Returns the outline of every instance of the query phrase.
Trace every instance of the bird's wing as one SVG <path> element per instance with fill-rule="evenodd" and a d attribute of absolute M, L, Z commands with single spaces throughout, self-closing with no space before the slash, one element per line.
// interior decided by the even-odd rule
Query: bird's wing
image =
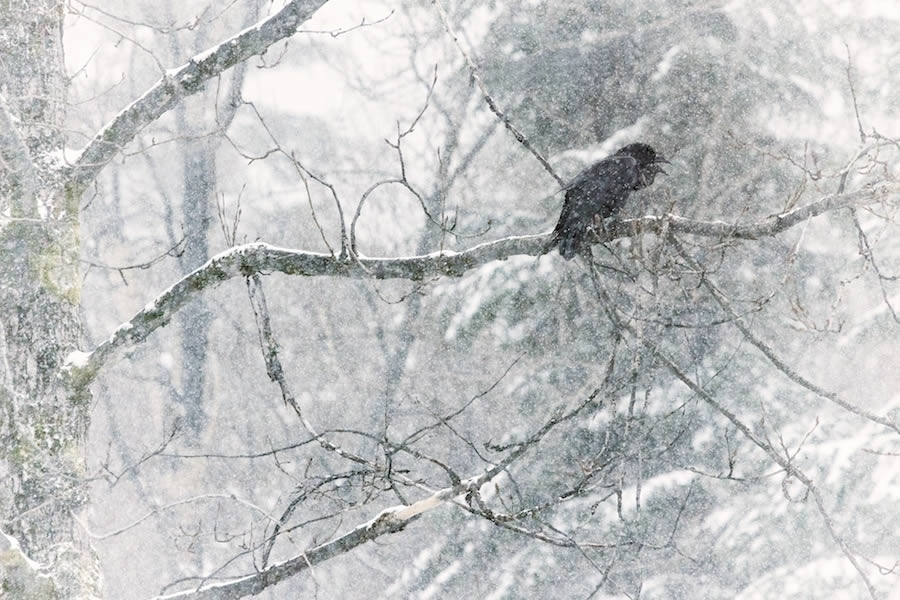
<path fill-rule="evenodd" d="M 565 197 L 561 213 L 548 247 L 558 246 L 560 252 L 566 260 L 574 257 L 583 246 L 583 237 L 598 217 L 604 219 L 615 215 L 621 209 L 630 193 L 641 186 L 639 161 L 633 156 L 624 153 L 611 156 L 594 164 L 580 172 L 571 182 L 564 187 Z"/>
<path fill-rule="evenodd" d="M 637 181 L 638 175 L 638 163 L 633 157 L 622 155 L 613 155 L 584 169 L 562 189 L 566 192 L 560 216 L 554 232 L 558 237 L 573 229 L 582 231 L 589 226 L 594 215 L 599 214 L 605 217 L 611 214 L 617 201 L 623 196 L 623 190 L 632 188 Z"/>
<path fill-rule="evenodd" d="M 584 169 L 567 185 L 563 189 L 567 191 L 577 187 L 587 193 L 594 193 L 603 192 L 602 188 L 623 187 L 630 187 L 637 183 L 639 170 L 637 160 L 633 157 L 625 155 L 613 155 Z"/>
<path fill-rule="evenodd" d="M 580 173 L 567 188 L 562 214 L 567 222 L 571 218 L 580 219 L 589 218 L 598 214 L 605 218 L 615 212 L 628 193 L 638 183 L 639 171 L 637 160 L 629 156 L 612 156 L 589 167 Z"/>

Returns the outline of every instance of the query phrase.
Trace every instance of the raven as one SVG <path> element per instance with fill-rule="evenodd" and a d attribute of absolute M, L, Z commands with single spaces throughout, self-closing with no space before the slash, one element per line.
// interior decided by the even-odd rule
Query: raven
<path fill-rule="evenodd" d="M 568 261 L 581 251 L 585 237 L 597 217 L 602 220 L 617 214 L 632 191 L 641 189 L 652 184 L 657 173 L 666 173 L 659 164 L 669 162 L 649 145 L 642 143 L 634 143 L 625 146 L 610 156 L 581 171 L 564 189 L 566 193 L 560 217 L 545 251 L 558 246 L 560 254 Z"/>

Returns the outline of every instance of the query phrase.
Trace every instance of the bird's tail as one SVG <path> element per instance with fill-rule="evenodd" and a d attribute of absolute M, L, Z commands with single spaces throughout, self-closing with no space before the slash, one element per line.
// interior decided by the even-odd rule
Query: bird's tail
<path fill-rule="evenodd" d="M 583 236 L 584 232 L 572 227 L 566 228 L 559 227 L 553 231 L 551 239 L 545 248 L 545 253 L 550 251 L 558 247 L 560 255 L 566 260 L 570 260 L 576 256 L 580 251 L 580 242 Z"/>
<path fill-rule="evenodd" d="M 560 238 L 558 245 L 560 254 L 565 260 L 570 260 L 576 256 L 579 252 L 579 247 L 578 238 L 574 235 L 570 235 Z"/>

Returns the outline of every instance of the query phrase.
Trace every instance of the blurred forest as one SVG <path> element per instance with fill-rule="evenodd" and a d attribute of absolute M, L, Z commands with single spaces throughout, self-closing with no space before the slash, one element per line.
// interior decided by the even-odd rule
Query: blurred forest
<path fill-rule="evenodd" d="M 255 580 L 260 598 L 546 598 L 711 599 L 900 598 L 900 369 L 900 231 L 895 220 L 900 203 L 900 10 L 890 3 L 831 0 L 348 1 L 329 0 L 291 34 L 183 94 L 118 148 L 80 196 L 77 220 L 79 351 L 103 348 L 119 326 L 160 306 L 149 304 L 192 273 L 219 277 L 208 261 L 224 252 L 270 253 L 257 264 L 186 291 L 184 302 L 91 373 L 78 488 L 84 493 L 69 529 L 97 555 L 104 598 L 238 598 L 251 591 L 214 592 L 242 577 Z M 63 11 L 64 108 L 60 162 L 71 165 L 111 120 L 182 65 L 198 64 L 228 38 L 301 2 L 250 0 L 40 2 Z M 634 140 L 648 142 L 669 157 L 668 176 L 631 196 L 615 232 L 595 245 L 591 262 L 539 252 L 561 209 L 560 185 L 535 156 L 540 154 L 561 180 Z M 17 437 L 8 434 L 0 529 L 41 564 L 56 560 L 22 525 L 48 502 L 27 502 L 15 464 Z M 516 236 L 491 260 L 474 257 L 450 277 L 426 266 L 483 244 Z M 321 252 L 326 271 L 275 266 L 279 247 L 296 258 Z M 366 258 L 427 256 L 381 276 Z M 2 86 L 14 122 L 28 124 L 18 88 Z M 18 8 L 0 2 L 1 30 L 14 31 Z M 16 203 L 3 201 L 0 227 L 16 221 Z M 17 413 L 0 393 L 7 434 Z M 9 330 L 15 309 L 0 305 L 0 320 Z M 6 178 L 14 164 L 2 153 Z"/>

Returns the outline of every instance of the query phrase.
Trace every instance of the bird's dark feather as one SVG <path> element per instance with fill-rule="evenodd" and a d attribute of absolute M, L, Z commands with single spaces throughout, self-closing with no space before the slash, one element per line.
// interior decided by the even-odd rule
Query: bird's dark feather
<path fill-rule="evenodd" d="M 595 218 L 606 219 L 618 213 L 624 205 L 630 193 L 652 183 L 654 174 L 660 170 L 654 166 L 663 159 L 645 144 L 632 144 L 621 149 L 613 155 L 602 160 L 583 170 L 565 188 L 565 198 L 561 214 L 547 249 L 558 246 L 562 257 L 571 259 L 582 250 L 583 241 Z"/>

